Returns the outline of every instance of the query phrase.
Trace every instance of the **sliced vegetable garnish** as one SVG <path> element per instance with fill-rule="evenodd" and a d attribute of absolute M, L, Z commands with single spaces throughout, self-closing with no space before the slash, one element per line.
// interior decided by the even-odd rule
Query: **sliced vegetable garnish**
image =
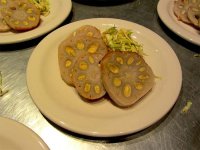
<path fill-rule="evenodd" d="M 186 104 L 181 111 L 181 113 L 187 113 L 191 107 L 192 105 L 192 103 L 189 99 L 189 102 L 188 100 Z"/>
<path fill-rule="evenodd" d="M 1 97 L 8 92 L 8 90 L 4 90 L 3 92 L 2 87 L 2 74 L 0 70 L 0 97 Z"/>
<path fill-rule="evenodd" d="M 0 70 L 0 88 L 2 85 L 2 74 Z"/>
<path fill-rule="evenodd" d="M 33 3 L 34 3 L 34 4 L 40 11 L 42 15 L 47 16 L 50 12 L 50 7 L 49 0 L 28 0 Z"/>
<path fill-rule="evenodd" d="M 129 30 L 125 29 L 119 29 L 119 31 L 116 27 L 112 27 L 103 32 L 103 39 L 106 44 L 114 51 L 128 51 L 135 52 L 141 55 L 143 55 L 143 49 L 142 45 L 137 42 L 138 41 L 133 40 L 133 38 L 131 36 L 133 32 Z"/>
<path fill-rule="evenodd" d="M 192 56 L 196 57 L 200 57 L 200 54 L 195 54 Z"/>

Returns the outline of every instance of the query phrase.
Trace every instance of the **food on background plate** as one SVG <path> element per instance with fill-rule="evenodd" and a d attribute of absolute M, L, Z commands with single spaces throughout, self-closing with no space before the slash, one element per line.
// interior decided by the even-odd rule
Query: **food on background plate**
<path fill-rule="evenodd" d="M 190 7 L 188 10 L 188 17 L 192 24 L 197 27 L 200 28 L 200 2 L 199 4 L 199 8 L 195 7 Z"/>
<path fill-rule="evenodd" d="M 11 29 L 7 24 L 4 19 L 1 12 L 0 13 L 0 32 L 5 32 L 10 30 Z"/>
<path fill-rule="evenodd" d="M 184 22 L 189 24 L 190 23 L 190 19 L 189 21 L 187 14 L 187 11 L 191 4 L 188 4 L 188 0 L 187 2 L 184 0 L 175 0 L 174 5 L 174 13 L 177 17 L 179 21 L 180 20 Z"/>
<path fill-rule="evenodd" d="M 103 84 L 108 94 L 111 98 L 118 106 L 123 107 L 127 107 L 132 105 L 136 102 L 147 93 L 151 90 L 154 84 L 154 75 L 152 70 L 140 55 L 134 52 L 120 51 L 116 51 L 114 52 L 110 52 L 102 59 L 101 64 L 102 76 Z"/>
<path fill-rule="evenodd" d="M 61 76 L 64 81 L 69 85 L 74 86 L 77 91 L 81 96 L 89 101 L 97 100 L 103 97 L 107 93 L 115 104 L 120 107 L 127 107 L 131 106 L 149 92 L 152 88 L 154 84 L 154 74 L 150 67 L 143 58 L 143 51 L 142 46 L 132 39 L 131 38 L 131 31 L 124 29 L 110 28 L 101 34 L 101 33 L 96 27 L 88 25 L 84 25 L 71 34 L 65 40 L 61 42 L 58 48 L 58 60 L 60 71 Z M 113 35 L 113 31 L 115 32 Z"/>
<path fill-rule="evenodd" d="M 40 12 L 35 6 L 35 5 L 31 3 L 27 0 L 23 0 L 19 1 L 14 1 L 2 9 L 1 12 L 4 19 L 8 26 L 14 30 L 19 31 L 25 31 L 33 29 L 33 28 L 37 27 L 40 21 Z"/>
<path fill-rule="evenodd" d="M 173 10 L 175 15 L 178 19 L 179 20 L 185 23 L 193 26 L 197 28 L 198 29 L 200 29 L 200 0 L 175 0 L 174 2 L 174 6 Z"/>
<path fill-rule="evenodd" d="M 35 28 L 39 25 L 41 13 L 45 13 L 43 12 L 38 7 L 40 2 L 38 0 L 38 4 L 36 8 L 36 0 L 34 1 L 35 3 L 31 0 L 3 0 L 1 1 L 0 2 L 0 16 L 3 16 L 1 17 L 0 26 L 0 32 L 13 31 L 27 31 L 31 30 Z M 7 29 L 6 27 L 7 24 Z"/>

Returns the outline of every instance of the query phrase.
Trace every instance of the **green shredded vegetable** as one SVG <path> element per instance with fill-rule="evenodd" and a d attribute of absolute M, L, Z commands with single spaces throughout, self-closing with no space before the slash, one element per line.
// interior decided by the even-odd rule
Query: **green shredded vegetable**
<path fill-rule="evenodd" d="M 2 85 L 2 74 L 0 70 L 0 88 Z"/>
<path fill-rule="evenodd" d="M 8 92 L 8 90 L 4 90 L 3 92 L 2 87 L 2 74 L 0 70 L 0 97 L 1 97 Z"/>
<path fill-rule="evenodd" d="M 125 29 L 119 29 L 119 31 L 116 27 L 112 27 L 103 32 L 103 38 L 104 42 L 114 51 L 118 51 L 116 50 L 123 51 L 127 51 L 136 52 L 141 55 L 143 55 L 143 49 L 142 45 L 137 42 L 133 40 L 131 36 L 133 32 L 129 30 Z"/>
<path fill-rule="evenodd" d="M 192 103 L 189 99 L 189 102 L 188 100 L 186 104 L 181 111 L 183 113 L 187 113 L 191 107 L 192 105 Z"/>
<path fill-rule="evenodd" d="M 200 57 L 200 54 L 195 54 L 192 56 L 196 57 Z"/>
<path fill-rule="evenodd" d="M 9 90 L 4 90 L 3 92 L 1 88 L 0 90 L 0 97 L 4 96 L 8 91 Z"/>
<path fill-rule="evenodd" d="M 42 15 L 47 16 L 50 12 L 50 7 L 49 0 L 28 0 L 31 2 L 34 4 L 35 4 L 35 5 L 40 11 Z"/>

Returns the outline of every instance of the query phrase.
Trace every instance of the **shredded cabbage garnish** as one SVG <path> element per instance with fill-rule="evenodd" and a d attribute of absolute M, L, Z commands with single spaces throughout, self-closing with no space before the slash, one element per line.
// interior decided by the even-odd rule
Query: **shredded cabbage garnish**
<path fill-rule="evenodd" d="M 194 54 L 194 57 L 200 57 L 200 54 Z"/>
<path fill-rule="evenodd" d="M 0 88 L 2 85 L 2 75 L 0 70 Z"/>
<path fill-rule="evenodd" d="M 191 107 L 192 105 L 192 103 L 189 99 L 189 102 L 188 100 L 186 104 L 181 111 L 183 113 L 187 113 Z"/>
<path fill-rule="evenodd" d="M 103 32 L 103 39 L 107 46 L 111 48 L 111 50 L 115 51 L 119 50 L 120 51 L 128 51 L 135 52 L 141 55 L 143 55 L 143 46 L 136 41 L 135 42 L 131 36 L 133 32 L 129 30 L 125 29 L 119 29 L 119 31 L 116 27 L 112 27 Z"/>
<path fill-rule="evenodd" d="M 50 7 L 49 0 L 28 0 L 31 2 L 40 10 L 41 14 L 41 15 L 46 16 L 50 13 Z"/>
<path fill-rule="evenodd" d="M 2 87 L 2 75 L 0 70 L 0 97 L 1 97 L 7 93 L 8 91 L 9 90 L 5 90 L 3 91 L 1 87 Z"/>

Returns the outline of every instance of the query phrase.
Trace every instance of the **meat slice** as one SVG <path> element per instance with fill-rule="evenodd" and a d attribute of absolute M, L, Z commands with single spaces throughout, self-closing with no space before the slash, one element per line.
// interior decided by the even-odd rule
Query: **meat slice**
<path fill-rule="evenodd" d="M 64 81 L 68 84 L 73 86 L 72 74 L 74 65 L 75 64 L 77 59 L 84 54 L 98 54 L 97 58 L 96 56 L 97 61 L 101 60 L 107 52 L 107 48 L 105 44 L 102 39 L 98 38 L 91 37 L 85 36 L 79 36 L 72 34 L 59 45 L 58 52 L 58 58 L 61 76 Z"/>
<path fill-rule="evenodd" d="M 81 56 L 76 62 L 75 66 L 74 64 L 73 78 L 73 82 L 79 94 L 83 97 L 91 101 L 91 100 L 95 100 L 100 98 L 105 95 L 106 92 L 103 85 L 101 75 L 101 69 L 99 64 L 99 60 L 98 54 L 88 54 Z"/>
<path fill-rule="evenodd" d="M 154 84 L 154 75 L 152 70 L 144 60 L 141 56 L 136 53 L 130 52 L 114 51 L 116 52 L 110 52 L 106 55 L 104 57 L 101 62 L 102 78 L 103 84 L 108 94 L 115 104 L 121 107 L 128 107 L 132 105 L 136 102 L 142 97 L 149 91 L 151 90 Z"/>
<path fill-rule="evenodd" d="M 39 9 L 36 8 L 34 4 L 31 3 L 27 0 L 6 0 L 10 3 L 6 5 L 7 6 L 3 8 L 1 12 L 2 12 L 3 17 L 6 23 L 13 29 L 17 31 L 25 31 L 30 30 L 38 26 L 38 25 L 40 21 L 40 13 Z"/>

